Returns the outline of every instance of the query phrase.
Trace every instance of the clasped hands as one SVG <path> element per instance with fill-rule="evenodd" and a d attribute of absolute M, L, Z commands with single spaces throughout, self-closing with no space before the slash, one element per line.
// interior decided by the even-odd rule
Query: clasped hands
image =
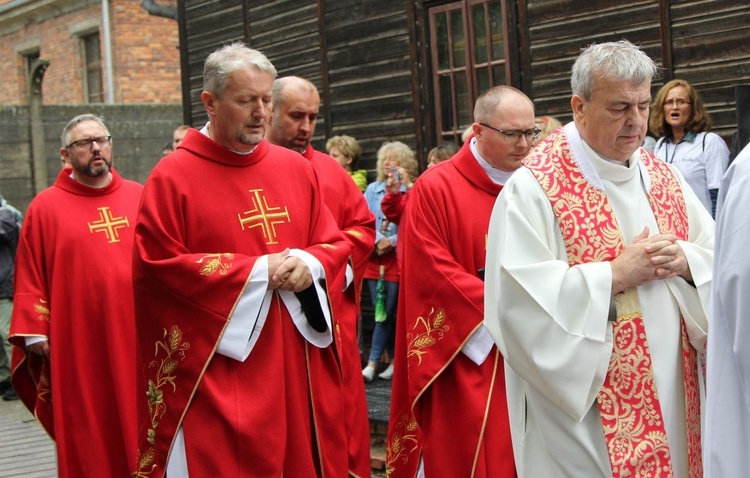
<path fill-rule="evenodd" d="M 692 281 L 692 276 L 684 252 L 677 242 L 677 237 L 672 234 L 659 234 L 649 238 L 649 230 L 646 226 L 632 243 L 625 247 L 616 258 L 611 261 L 612 275 L 612 290 L 615 294 L 621 292 L 629 287 L 636 287 L 654 280 L 671 278 L 679 276 L 688 281 Z"/>
<path fill-rule="evenodd" d="M 287 291 L 298 292 L 308 288 L 313 282 L 312 275 L 307 265 L 300 258 L 288 254 L 291 249 L 287 248 L 280 253 L 268 254 L 268 280 L 269 278 L 268 290 L 278 289 Z"/>

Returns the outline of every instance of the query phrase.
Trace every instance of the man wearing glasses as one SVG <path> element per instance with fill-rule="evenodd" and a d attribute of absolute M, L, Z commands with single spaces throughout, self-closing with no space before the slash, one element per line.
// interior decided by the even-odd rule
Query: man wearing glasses
<path fill-rule="evenodd" d="M 402 285 L 399 301 L 396 339 L 397 343 L 387 450 L 387 464 L 392 478 L 423 476 L 515 477 L 515 473 L 505 393 L 503 358 L 483 327 L 484 295 L 483 275 L 487 232 L 492 207 L 504 183 L 522 163 L 539 131 L 536 127 L 533 104 L 522 92 L 509 86 L 498 86 L 487 91 L 475 102 L 473 136 L 454 157 L 428 169 L 415 183 L 399 229 L 399 243 L 402 248 Z"/>
<path fill-rule="evenodd" d="M 28 208 L 21 231 L 16 261 L 15 292 L 10 337 L 14 350 L 12 380 L 19 396 L 56 442 L 59 477 L 129 476 L 136 453 L 136 378 L 134 352 L 135 328 L 131 272 L 134 225 L 142 190 L 141 184 L 122 178 L 112 167 L 112 142 L 110 134 L 102 119 L 94 115 L 84 114 L 74 118 L 64 127 L 60 153 L 71 165 L 60 172 L 54 184 L 37 195 Z"/>

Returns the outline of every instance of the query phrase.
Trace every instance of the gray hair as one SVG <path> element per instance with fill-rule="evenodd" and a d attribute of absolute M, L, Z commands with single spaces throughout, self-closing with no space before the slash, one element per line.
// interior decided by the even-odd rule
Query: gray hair
<path fill-rule="evenodd" d="M 277 74 L 276 69 L 264 54 L 257 50 L 251 49 L 241 42 L 235 42 L 224 46 L 210 54 L 207 58 L 204 65 L 204 75 L 203 90 L 214 93 L 218 97 L 222 96 L 228 83 L 228 78 L 231 73 L 251 67 L 271 74 L 275 80 Z"/>
<path fill-rule="evenodd" d="M 70 132 L 75 126 L 82 122 L 89 121 L 93 121 L 99 124 L 104 129 L 109 137 L 110 132 L 100 117 L 93 114 L 81 114 L 71 119 L 65 126 L 61 135 L 61 147 L 66 148 L 70 142 Z"/>
<path fill-rule="evenodd" d="M 572 68 L 571 84 L 572 94 L 590 101 L 594 88 L 595 80 L 606 78 L 616 81 L 624 81 L 636 85 L 641 85 L 647 80 L 652 80 L 658 72 L 656 64 L 645 52 L 627 40 L 597 44 L 593 44 L 583 49 Z"/>
<path fill-rule="evenodd" d="M 514 94 L 522 96 L 533 106 L 533 102 L 521 91 L 509 85 L 500 85 L 489 89 L 480 96 L 476 101 L 473 115 L 475 122 L 490 122 L 495 116 L 498 106 L 504 97 Z"/>

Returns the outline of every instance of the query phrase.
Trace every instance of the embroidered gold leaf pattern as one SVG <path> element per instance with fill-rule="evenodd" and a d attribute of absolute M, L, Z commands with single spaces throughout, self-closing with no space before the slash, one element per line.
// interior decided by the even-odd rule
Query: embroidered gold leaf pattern
<path fill-rule="evenodd" d="M 435 312 L 435 308 L 431 308 L 430 312 L 426 318 L 422 316 L 418 317 L 412 330 L 421 329 L 416 332 L 411 332 L 407 333 L 408 346 L 407 357 L 417 357 L 418 361 L 417 365 L 421 365 L 422 357 L 427 351 L 426 349 L 430 347 L 443 337 L 450 327 L 445 324 L 445 311 L 442 307 Z"/>
<path fill-rule="evenodd" d="M 39 300 L 39 304 L 35 304 L 33 307 L 34 311 L 38 314 L 38 319 L 48 322 L 50 321 L 50 313 L 49 309 L 45 300 L 40 298 Z"/>
<path fill-rule="evenodd" d="M 206 276 L 212 276 L 218 269 L 219 275 L 226 275 L 229 269 L 232 265 L 231 261 L 233 260 L 235 254 L 229 253 L 220 253 L 216 254 L 210 254 L 203 257 L 195 262 L 203 265 L 200 270 L 200 274 Z"/>
<path fill-rule="evenodd" d="M 388 476 L 393 472 L 398 461 L 406 464 L 409 460 L 409 456 L 415 452 L 418 446 L 417 431 L 417 424 L 415 419 L 411 413 L 405 413 L 400 418 L 389 437 L 389 440 L 386 445 L 386 476 Z M 418 458 L 418 453 L 414 458 Z"/>
<path fill-rule="evenodd" d="M 148 380 L 148 385 L 146 395 L 151 421 L 151 426 L 147 432 L 147 441 L 152 445 L 156 445 L 156 431 L 160 420 L 167 408 L 164 398 L 164 392 L 163 387 L 167 384 L 172 385 L 172 391 L 176 391 L 175 374 L 179 366 L 179 362 L 185 359 L 185 351 L 189 349 L 190 344 L 183 341 L 183 334 L 180 328 L 172 325 L 169 330 L 165 329 L 163 333 L 164 340 L 155 342 L 155 359 L 149 363 L 149 368 L 156 368 L 155 377 Z M 150 475 L 155 469 L 154 458 L 155 448 L 151 446 L 142 455 L 139 450 L 139 469 L 135 477 L 145 477 Z"/>
<path fill-rule="evenodd" d="M 155 455 L 155 451 L 154 447 L 148 447 L 150 448 L 141 454 L 139 450 L 138 463 L 139 468 L 134 477 L 139 478 L 151 476 L 154 470 L 156 465 L 154 463 Z"/>

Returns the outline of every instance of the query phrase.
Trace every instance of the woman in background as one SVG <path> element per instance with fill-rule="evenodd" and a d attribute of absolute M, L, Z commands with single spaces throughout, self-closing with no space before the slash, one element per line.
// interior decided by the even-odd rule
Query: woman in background
<path fill-rule="evenodd" d="M 387 351 L 389 358 L 393 358 L 394 337 L 399 281 L 399 267 L 396 255 L 397 232 L 398 226 L 386 218 L 381 208 L 381 202 L 386 193 L 386 183 L 389 178 L 395 176 L 395 172 L 402 168 L 406 170 L 414 169 L 413 173 L 416 177 L 416 162 L 413 151 L 404 143 L 396 141 L 383 143 L 377 154 L 377 180 L 368 185 L 365 191 L 365 198 L 376 219 L 376 234 L 374 251 L 371 255 L 364 275 L 365 283 L 370 292 L 374 308 L 378 311 L 378 282 L 381 281 L 381 292 L 383 303 L 380 308 L 385 312 L 381 320 L 377 317 L 372 337 L 371 348 L 367 364 L 362 372 L 365 381 L 370 383 L 373 379 L 384 352 Z M 391 362 L 387 369 L 377 376 L 384 379 L 392 379 L 393 367 Z"/>
<path fill-rule="evenodd" d="M 357 170 L 355 169 L 361 153 L 361 148 L 356 139 L 350 136 L 344 135 L 339 136 L 334 136 L 329 139 L 326 144 L 326 150 L 350 175 L 360 191 L 364 192 L 367 185 L 367 171 L 363 169 Z"/>
<path fill-rule="evenodd" d="M 535 146 L 550 134 L 558 128 L 562 126 L 561 122 L 555 118 L 550 116 L 543 116 L 535 118 L 535 122 L 536 126 L 540 131 L 538 138 L 534 141 L 533 146 Z"/>
<path fill-rule="evenodd" d="M 408 195 L 409 191 L 413 185 L 413 176 L 414 172 L 402 167 L 398 169 L 399 175 L 391 175 L 386 182 L 386 194 L 381 203 L 381 208 L 387 219 L 398 225 L 404 209 L 408 200 Z M 458 151 L 454 143 L 445 143 L 435 147 L 428 153 L 427 164 L 428 169 L 443 161 L 451 158 Z M 406 191 L 402 192 L 402 187 L 406 187 Z"/>
<path fill-rule="evenodd" d="M 654 154 L 664 161 L 677 167 L 707 210 L 714 216 L 719 185 L 728 166 L 729 150 L 723 139 L 716 134 L 710 132 L 712 122 L 697 91 L 686 80 L 676 79 L 665 84 L 659 91 L 651 106 L 651 116 L 649 122 L 651 132 L 659 138 L 654 147 Z"/>

